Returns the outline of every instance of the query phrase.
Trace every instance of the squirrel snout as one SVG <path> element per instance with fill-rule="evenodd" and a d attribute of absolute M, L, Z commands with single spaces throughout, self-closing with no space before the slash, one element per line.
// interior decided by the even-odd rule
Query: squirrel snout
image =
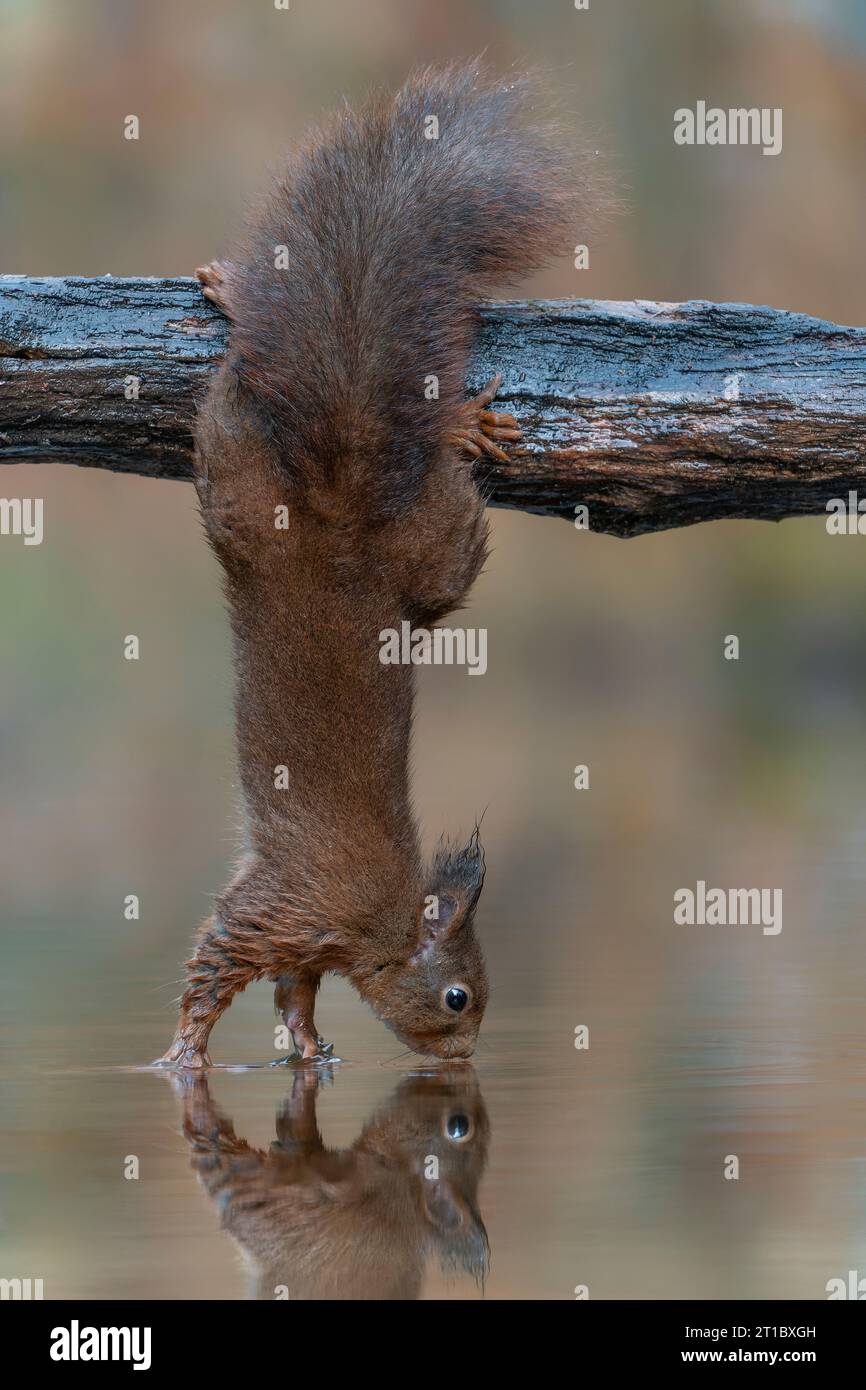
<path fill-rule="evenodd" d="M 407 1043 L 417 1052 L 445 1060 L 467 1060 L 474 1054 L 477 1036 L 468 1037 L 464 1036 L 445 1035 L 441 1036 L 414 1040 L 406 1039 Z"/>
<path fill-rule="evenodd" d="M 415 1031 L 408 1028 L 395 1026 L 394 1021 L 385 1020 L 398 1041 L 419 1055 L 447 1061 L 463 1061 L 472 1057 L 477 1043 L 478 1030 L 465 1030 L 459 1033 L 451 1032 Z"/>

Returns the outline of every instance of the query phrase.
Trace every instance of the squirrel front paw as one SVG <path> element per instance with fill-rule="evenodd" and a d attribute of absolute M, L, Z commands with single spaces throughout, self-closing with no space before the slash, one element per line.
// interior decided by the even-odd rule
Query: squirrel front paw
<path fill-rule="evenodd" d="M 319 1035 L 302 1028 L 288 1026 L 296 1051 L 287 1057 L 274 1062 L 274 1066 L 301 1062 L 328 1063 L 340 1060 L 333 1055 L 335 1045 Z"/>
<path fill-rule="evenodd" d="M 277 1059 L 269 1064 L 273 1067 L 307 1065 L 317 1067 L 332 1067 L 333 1063 L 338 1063 L 343 1059 L 333 1054 L 334 1044 L 318 1037 L 315 1041 L 313 1050 L 306 1046 L 283 1058 Z"/>

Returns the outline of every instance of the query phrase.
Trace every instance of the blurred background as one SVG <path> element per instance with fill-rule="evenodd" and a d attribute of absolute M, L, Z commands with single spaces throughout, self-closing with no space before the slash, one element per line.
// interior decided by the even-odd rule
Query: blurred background
<path fill-rule="evenodd" d="M 493 1253 L 486 1297 L 570 1298 L 579 1283 L 594 1297 L 823 1298 L 826 1280 L 866 1269 L 866 950 L 863 939 L 866 826 L 866 554 L 862 537 L 828 537 L 822 518 L 770 523 L 723 522 L 626 541 L 580 532 L 561 521 L 493 511 L 493 553 L 465 620 L 490 632 L 486 678 L 446 669 L 422 671 L 415 745 L 415 796 L 427 838 L 468 830 L 482 810 L 489 872 L 479 918 L 494 990 L 476 1068 L 492 1131 L 479 1201 Z M 284 13 L 269 0 L 0 0 L 0 272 L 48 275 L 180 275 L 220 253 L 287 144 L 342 96 L 401 79 L 413 64 L 487 52 L 495 64 L 540 64 L 566 108 L 608 154 L 629 207 L 592 245 L 589 271 L 564 261 L 526 286 L 530 295 L 751 301 L 866 324 L 862 229 L 866 222 L 866 7 L 853 0 L 592 0 L 586 13 L 564 0 L 295 0 Z M 233 858 L 235 814 L 229 642 L 216 565 L 203 542 L 190 486 L 57 466 L 0 469 L 0 495 L 44 497 L 43 546 L 0 539 L 0 882 L 2 886 L 2 1276 L 44 1277 L 46 1297 L 243 1297 L 242 1264 L 194 1179 L 166 1078 L 120 1070 L 161 1054 L 171 1037 L 182 960 Z M 319 1022 L 347 1062 L 318 1106 L 325 1141 L 348 1146 L 400 1079 L 394 1041 L 339 981 L 326 983 Z M 752 928 L 674 927 L 672 893 L 702 878 L 714 885 L 782 887 L 785 929 L 775 938 Z M 784 108 L 784 152 L 674 146 L 673 111 L 697 102 Z M 210 1090 L 250 1143 L 267 1146 L 288 1079 L 281 1070 L 213 1074 Z M 235 1003 L 212 1039 L 217 1062 L 272 1058 L 270 987 L 260 984 Z M 472 1280 L 448 1279 L 430 1264 L 425 1297 L 480 1297 Z M 722 659 L 725 635 L 740 636 L 740 661 Z M 140 116 L 141 140 L 123 140 L 125 115 Z M 573 790 L 574 765 L 590 766 L 590 790 Z M 127 633 L 140 636 L 141 660 L 122 659 Z M 123 1180 L 124 1156 L 140 1156 L 141 1179 Z M 140 895 L 141 920 L 123 919 L 128 893 Z M 740 1180 L 723 1179 L 727 1154 L 739 1155 Z M 590 1027 L 589 1051 L 574 1050 L 576 1026 Z"/>

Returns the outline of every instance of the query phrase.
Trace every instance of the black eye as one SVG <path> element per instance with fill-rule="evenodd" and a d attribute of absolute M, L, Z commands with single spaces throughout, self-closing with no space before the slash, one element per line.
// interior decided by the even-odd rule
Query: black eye
<path fill-rule="evenodd" d="M 447 1133 L 449 1137 L 454 1140 L 460 1140 L 466 1137 L 469 1132 L 470 1126 L 469 1118 L 464 1113 L 457 1113 L 449 1116 L 447 1123 Z"/>
<path fill-rule="evenodd" d="M 458 987 L 450 987 L 445 994 L 445 1002 L 447 1007 L 451 1010 L 457 1013 L 462 1012 L 468 1001 L 468 996 L 466 991 Z"/>

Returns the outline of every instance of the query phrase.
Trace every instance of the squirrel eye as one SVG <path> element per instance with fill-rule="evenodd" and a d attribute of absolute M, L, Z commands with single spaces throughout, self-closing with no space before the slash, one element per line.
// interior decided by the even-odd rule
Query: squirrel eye
<path fill-rule="evenodd" d="M 444 995 L 446 1006 L 454 1012 L 459 1013 L 463 1011 L 468 1001 L 468 993 L 463 989 L 456 986 L 451 986 Z"/>

